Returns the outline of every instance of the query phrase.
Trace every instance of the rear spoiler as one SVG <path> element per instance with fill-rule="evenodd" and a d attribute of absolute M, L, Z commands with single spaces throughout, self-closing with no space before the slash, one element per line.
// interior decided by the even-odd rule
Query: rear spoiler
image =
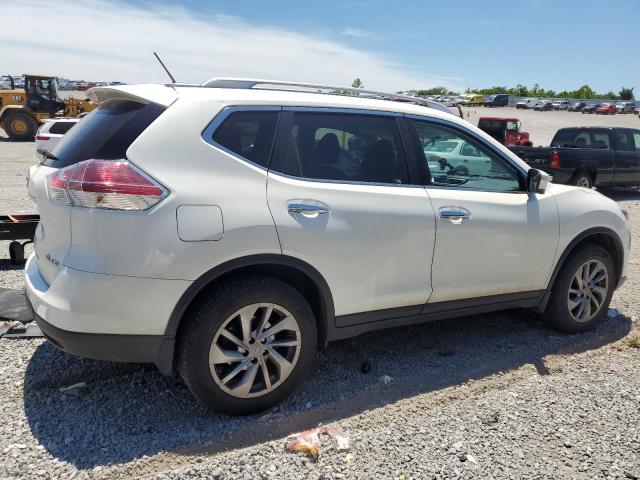
<path fill-rule="evenodd" d="M 168 108 L 178 97 L 177 91 L 173 88 L 158 84 L 137 84 L 135 85 L 93 87 L 87 91 L 87 96 L 93 101 L 97 103 L 112 99 L 129 100 L 145 103 L 155 103 Z"/>

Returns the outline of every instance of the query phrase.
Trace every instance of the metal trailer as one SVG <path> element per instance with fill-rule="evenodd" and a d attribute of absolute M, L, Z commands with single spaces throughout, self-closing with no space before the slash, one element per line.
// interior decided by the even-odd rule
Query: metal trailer
<path fill-rule="evenodd" d="M 9 248 L 10 263 L 16 265 L 20 264 L 25 262 L 24 251 L 25 244 L 33 243 L 36 228 L 40 219 L 39 215 L 35 214 L 19 214 L 15 215 L 0 215 L 0 240 L 11 241 Z"/>

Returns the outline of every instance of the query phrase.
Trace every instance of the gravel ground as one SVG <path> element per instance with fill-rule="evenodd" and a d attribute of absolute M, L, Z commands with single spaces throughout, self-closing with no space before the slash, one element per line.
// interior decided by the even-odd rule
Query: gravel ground
<path fill-rule="evenodd" d="M 0 340 L 0 478 L 149 478 L 160 479 L 205 478 L 306 478 L 317 479 L 350 478 L 640 478 L 640 302 L 637 296 L 640 277 L 640 192 L 620 191 L 613 196 L 631 212 L 634 236 L 628 281 L 617 291 L 611 304 L 620 311 L 591 332 L 570 337 L 550 330 L 528 311 L 514 311 L 452 320 L 375 333 L 332 344 L 315 358 L 315 375 L 289 400 L 266 414 L 234 418 L 203 412 L 179 380 L 162 376 L 152 367 L 85 360 L 66 355 L 44 340 Z M 32 143 L 14 143 L 0 140 L 0 212 L 34 212 L 23 185 L 26 168 L 35 161 Z M 338 451 L 329 438 L 323 438 L 318 461 L 284 451 L 286 435 L 321 424 L 336 423 L 348 433 L 352 445 L 348 451 Z M 0 287 L 22 288 L 21 272 L 0 259 Z M 86 381 L 78 396 L 62 394 L 59 388 Z M 566 113 L 534 112 L 554 120 Z M 361 373 L 364 362 L 369 362 L 370 372 Z M 5 256 L 6 245 L 0 242 L 0 255 Z M 391 377 L 387 385 L 380 378 Z"/>

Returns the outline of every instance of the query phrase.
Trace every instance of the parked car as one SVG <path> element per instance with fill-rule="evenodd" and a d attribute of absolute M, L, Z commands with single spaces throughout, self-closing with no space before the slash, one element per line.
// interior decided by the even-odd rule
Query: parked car
<path fill-rule="evenodd" d="M 555 110 L 568 110 L 570 104 L 568 101 L 562 100 L 557 100 L 552 102 L 552 108 Z"/>
<path fill-rule="evenodd" d="M 612 114 L 616 114 L 616 108 L 614 104 L 608 103 L 602 103 L 595 111 L 596 114 L 605 114 L 607 115 Z"/>
<path fill-rule="evenodd" d="M 527 109 L 532 108 L 540 101 L 536 98 L 527 98 L 516 103 L 516 108 L 519 109 Z"/>
<path fill-rule="evenodd" d="M 592 103 L 594 104 L 589 104 L 582 108 L 582 113 L 591 114 L 595 113 L 598 108 L 600 108 L 601 104 L 599 103 Z"/>
<path fill-rule="evenodd" d="M 498 94 L 494 95 L 490 95 L 485 98 L 484 105 L 486 107 L 494 107 L 507 106 L 509 99 L 509 95 L 505 94 Z"/>
<path fill-rule="evenodd" d="M 589 188 L 595 185 L 600 187 L 613 186 L 640 186 L 640 129 L 593 127 L 572 127 L 558 130 L 549 147 L 528 148 L 524 147 L 512 147 L 511 149 L 532 167 L 541 169 L 552 175 L 554 183 L 561 183 Z"/>
<path fill-rule="evenodd" d="M 574 102 L 568 107 L 568 111 L 576 111 L 574 112 L 582 111 L 584 107 L 586 107 L 587 104 L 584 102 Z"/>
<path fill-rule="evenodd" d="M 553 109 L 553 105 L 551 100 L 542 100 L 533 106 L 534 111 L 549 111 Z"/>
<path fill-rule="evenodd" d="M 513 118 L 481 117 L 478 122 L 478 128 L 479 128 L 504 145 L 511 145 L 532 146 L 532 142 L 529 138 L 529 133 L 521 131 L 521 123 L 519 119 Z"/>
<path fill-rule="evenodd" d="M 467 94 L 462 96 L 463 98 L 462 104 L 464 105 L 471 106 L 476 106 L 483 105 L 484 101 L 484 95 L 478 94 Z"/>
<path fill-rule="evenodd" d="M 635 106 L 635 102 L 620 102 L 615 105 L 616 111 L 616 113 L 622 114 L 629 113 L 633 113 Z"/>
<path fill-rule="evenodd" d="M 62 138 L 81 118 L 73 118 L 57 117 L 59 118 L 45 119 L 37 131 L 35 138 L 37 152 L 43 155 L 52 150 Z"/>
<path fill-rule="evenodd" d="M 66 352 L 97 359 L 155 363 L 163 373 L 179 372 L 191 392 L 207 407 L 236 415 L 267 409 L 290 395 L 311 371 L 315 352 L 330 342 L 377 329 L 515 307 L 535 309 L 550 325 L 567 332 L 584 332 L 605 318 L 612 294 L 625 279 L 630 243 L 630 228 L 617 203 L 595 192 L 548 183 L 549 176 L 526 165 L 513 153 L 479 129 L 432 104 L 428 107 L 369 98 L 292 91 L 295 84 L 263 86 L 265 81 L 214 79 L 199 87 L 148 85 L 93 88 L 88 94 L 101 105 L 78 123 L 29 175 L 29 192 L 36 200 L 41 217 L 34 248 L 25 268 L 26 295 L 39 327 L 52 343 Z M 451 167 L 432 172 L 424 152 L 437 142 L 468 143 L 490 167 L 482 175 L 467 175 Z"/>

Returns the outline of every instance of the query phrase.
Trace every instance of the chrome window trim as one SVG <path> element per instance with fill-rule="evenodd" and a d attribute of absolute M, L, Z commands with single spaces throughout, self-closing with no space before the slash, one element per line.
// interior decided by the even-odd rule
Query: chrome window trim
<path fill-rule="evenodd" d="M 384 116 L 396 118 L 404 116 L 399 112 L 380 110 L 355 108 L 347 107 L 343 108 L 339 107 L 329 107 L 307 106 L 283 106 L 281 110 L 286 111 L 306 113 L 334 113 L 355 114 L 377 116 Z"/>
<path fill-rule="evenodd" d="M 307 182 L 344 185 L 378 186 L 385 187 L 417 188 L 423 189 L 425 186 L 421 184 L 409 184 L 379 183 L 358 181 L 323 179 L 319 179 L 304 177 L 294 176 L 274 170 L 269 170 L 269 175 L 279 176 L 290 179 L 303 181 Z"/>
<path fill-rule="evenodd" d="M 428 122 L 440 125 L 453 130 L 458 131 L 477 142 L 510 166 L 519 174 L 525 178 L 521 179 L 526 183 L 527 171 L 521 167 L 497 148 L 476 135 L 474 132 L 468 130 L 461 126 L 439 118 L 410 114 L 404 114 L 405 118 Z M 425 184 L 426 188 L 452 189 L 464 191 L 478 191 L 482 192 L 519 194 L 524 193 L 529 193 L 525 190 L 509 191 L 488 189 L 461 187 L 453 185 L 441 185 Z"/>
<path fill-rule="evenodd" d="M 246 158 L 218 143 L 213 140 L 213 134 L 232 113 L 247 111 L 268 111 L 282 112 L 282 106 L 250 105 L 244 105 L 240 106 L 228 106 L 223 108 L 204 129 L 201 134 L 202 140 L 209 145 L 226 153 L 243 162 L 245 162 L 268 173 L 268 166 L 266 167 L 256 163 Z M 275 142 L 276 135 L 278 130 L 277 123 L 273 141 Z"/>

